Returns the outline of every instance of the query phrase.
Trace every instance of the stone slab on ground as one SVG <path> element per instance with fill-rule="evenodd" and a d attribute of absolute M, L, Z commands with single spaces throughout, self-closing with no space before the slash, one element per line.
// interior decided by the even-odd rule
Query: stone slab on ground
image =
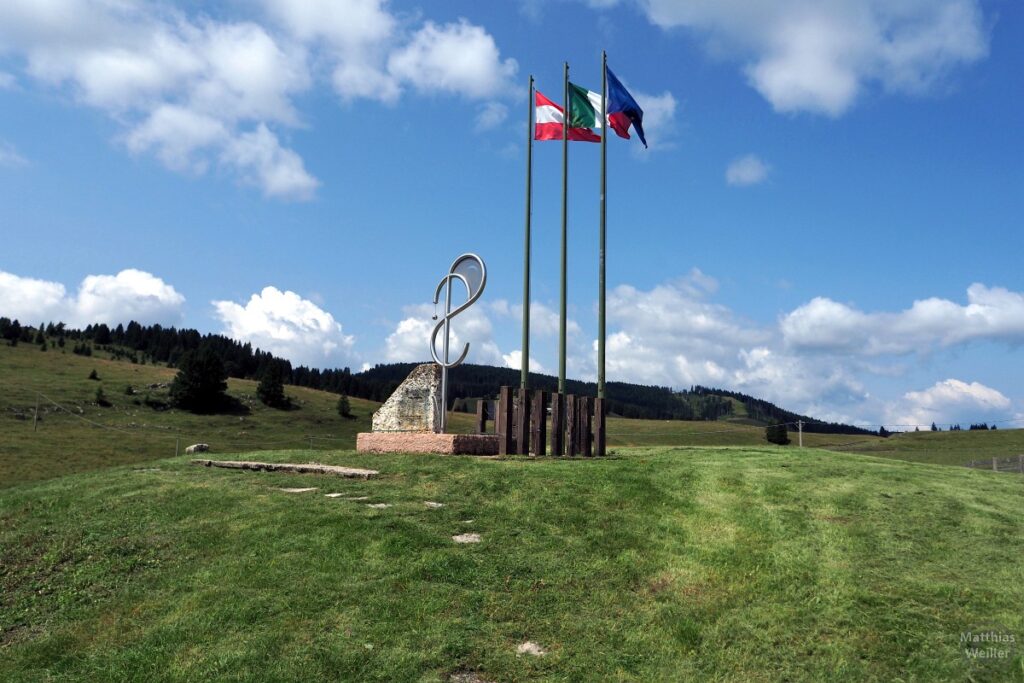
<path fill-rule="evenodd" d="M 481 535 L 477 533 L 465 533 L 452 536 L 452 540 L 459 544 L 480 543 L 482 539 Z"/>
<path fill-rule="evenodd" d="M 303 474 L 319 474 L 334 475 L 349 478 L 355 478 L 368 479 L 379 474 L 376 470 L 327 465 L 315 463 L 300 464 L 286 463 L 271 463 L 251 461 L 222 461 L 202 459 L 193 459 L 190 463 L 210 467 L 214 467 L 258 471 L 298 473 Z"/>
<path fill-rule="evenodd" d="M 415 453 L 453 455 L 497 455 L 499 440 L 497 435 L 441 434 L 425 432 L 372 432 L 357 434 L 357 451 L 363 453 Z"/>

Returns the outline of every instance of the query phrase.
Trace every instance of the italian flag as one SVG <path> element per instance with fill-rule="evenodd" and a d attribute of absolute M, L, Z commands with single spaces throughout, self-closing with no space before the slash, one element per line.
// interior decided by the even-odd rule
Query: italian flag
<path fill-rule="evenodd" d="M 563 138 L 564 115 L 563 108 L 551 101 L 539 91 L 535 91 L 535 140 L 559 140 Z M 570 85 L 570 107 L 573 117 L 567 136 L 568 140 L 575 141 L 600 142 L 600 137 L 592 132 L 588 126 L 582 125 L 578 126 L 575 122 L 575 105 L 572 99 L 574 86 Z"/>
<path fill-rule="evenodd" d="M 609 89 L 606 107 L 608 123 L 618 136 L 626 139 L 630 139 L 629 128 L 633 124 L 645 147 L 647 146 L 641 125 L 643 113 L 638 104 L 609 70 Z M 570 83 L 569 88 L 569 97 L 570 125 L 591 128 L 603 128 L 600 114 L 601 108 L 601 94 Z"/>

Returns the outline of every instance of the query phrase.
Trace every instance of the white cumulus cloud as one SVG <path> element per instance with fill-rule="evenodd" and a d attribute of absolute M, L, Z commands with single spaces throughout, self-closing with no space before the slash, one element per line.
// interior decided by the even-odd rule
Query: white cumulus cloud
<path fill-rule="evenodd" d="M 933 422 L 941 426 L 953 423 L 961 424 L 965 427 L 974 422 L 993 422 L 1008 418 L 1012 407 L 1011 400 L 997 390 L 977 382 L 967 383 L 957 379 L 945 379 L 924 390 L 908 392 L 890 407 L 889 414 L 891 424 L 909 426 L 913 425 L 930 426 Z"/>
<path fill-rule="evenodd" d="M 808 111 L 837 117 L 849 109 L 864 90 L 873 85 L 890 92 L 919 93 L 928 91 L 957 68 L 987 56 L 989 39 L 979 0 L 912 0 L 896 2 L 889 0 L 833 0 L 819 3 L 795 0 L 635 0 L 651 21 L 665 29 L 688 28 L 705 38 L 710 52 L 717 57 L 740 60 L 749 83 L 780 112 Z M 591 5 L 615 4 L 591 1 Z"/>
<path fill-rule="evenodd" d="M 915 301 L 910 308 L 895 313 L 885 312 L 865 313 L 849 305 L 821 297 L 817 297 L 786 315 L 780 320 L 780 328 L 787 345 L 794 349 L 862 354 L 867 356 L 930 351 L 938 347 L 948 347 L 977 340 L 1002 341 L 1015 344 L 1024 342 L 1024 294 L 975 282 L 967 288 L 967 303 L 963 305 L 946 299 L 934 298 Z"/>
<path fill-rule="evenodd" d="M 24 66 L 26 86 L 41 86 L 66 94 L 71 101 L 106 112 L 122 129 L 118 138 L 133 153 L 150 153 L 171 170 L 203 175 L 213 166 L 279 200 L 309 200 L 320 184 L 297 151 L 284 145 L 285 133 L 306 127 L 297 101 L 323 77 L 345 101 L 364 98 L 395 104 L 405 90 L 459 95 L 469 99 L 506 98 L 515 92 L 508 86 L 518 67 L 514 59 L 502 58 L 494 38 L 482 27 L 464 20 L 443 24 L 395 16 L 385 0 L 263 0 L 255 6 L 230 3 L 214 14 L 171 3 L 147 3 L 128 0 L 7 0 L 0 4 L 0 58 L 12 57 Z M 485 106 L 478 122 L 484 128 L 501 123 L 502 104 Z M 13 75 L 0 71 L 0 89 L 18 83 Z M 7 154 L 7 166 L 16 157 Z"/>
<path fill-rule="evenodd" d="M 64 284 L 20 276 L 0 271 L 0 314 L 33 325 L 39 322 L 62 321 L 76 327 L 99 323 L 114 325 L 134 320 L 142 324 L 180 324 L 185 297 L 160 278 L 142 270 L 126 269 L 114 275 L 90 275 L 84 278 L 74 296 L 69 296 Z"/>
<path fill-rule="evenodd" d="M 766 180 L 771 167 L 753 154 L 744 156 L 733 161 L 728 165 L 725 175 L 728 184 L 734 186 L 749 186 L 758 184 Z"/>
<path fill-rule="evenodd" d="M 231 301 L 212 301 L 216 313 L 223 325 L 223 334 L 232 338 L 250 342 L 255 346 L 296 363 L 317 367 L 327 367 L 343 364 L 351 360 L 355 337 L 344 333 L 342 326 L 331 314 L 310 301 L 291 291 L 282 291 L 272 286 L 268 286 L 251 296 L 244 306 Z"/>
<path fill-rule="evenodd" d="M 409 43 L 391 54 L 388 60 L 388 72 L 420 91 L 431 93 L 441 91 L 479 98 L 498 95 L 508 88 L 511 79 L 519 69 L 514 58 L 502 59 L 494 38 L 482 28 L 462 19 L 455 23 L 438 25 L 428 21 L 425 26 L 415 33 Z"/>

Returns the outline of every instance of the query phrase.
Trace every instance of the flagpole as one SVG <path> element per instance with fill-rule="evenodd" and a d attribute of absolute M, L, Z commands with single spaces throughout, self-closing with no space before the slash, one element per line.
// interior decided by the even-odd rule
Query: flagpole
<path fill-rule="evenodd" d="M 527 160 L 525 214 L 524 265 L 521 364 L 521 389 L 528 389 L 528 378 L 530 353 L 529 346 L 531 266 L 531 222 L 532 200 L 532 153 L 534 105 L 534 78 L 530 74 L 529 81 L 528 116 L 526 158 Z"/>
<path fill-rule="evenodd" d="M 558 392 L 564 395 L 566 391 L 566 330 L 567 308 L 567 190 L 569 110 L 568 83 L 569 65 L 565 61 L 564 66 L 563 99 L 563 169 L 561 228 L 561 275 L 560 298 L 559 353 L 559 369 Z"/>
<path fill-rule="evenodd" d="M 599 230 L 599 281 L 597 375 L 597 397 L 605 400 L 605 348 L 606 330 L 605 326 L 606 300 L 606 160 L 607 139 L 610 127 L 607 118 L 607 61 L 606 52 L 602 51 L 601 122 L 602 128 L 601 147 Z"/>

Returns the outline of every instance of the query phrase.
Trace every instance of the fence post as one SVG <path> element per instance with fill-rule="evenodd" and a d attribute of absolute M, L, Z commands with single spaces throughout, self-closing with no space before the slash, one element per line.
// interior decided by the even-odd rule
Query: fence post
<path fill-rule="evenodd" d="M 313 444 L 314 437 L 310 436 L 309 439 L 309 449 L 312 450 L 313 450 L 314 447 Z"/>
<path fill-rule="evenodd" d="M 546 455 L 546 432 L 547 410 L 547 394 L 542 390 L 536 390 L 534 394 L 532 410 L 532 425 L 531 442 L 533 455 L 542 456 Z"/>
<path fill-rule="evenodd" d="M 565 452 L 567 456 L 572 457 L 576 456 L 579 451 L 579 444 L 578 397 L 570 394 L 566 396 L 565 413 L 566 435 L 566 443 Z"/>
<path fill-rule="evenodd" d="M 476 413 L 476 434 L 485 434 L 487 426 L 487 400 L 483 399 L 477 400 Z"/>
<path fill-rule="evenodd" d="M 180 437 L 176 437 L 175 453 L 175 457 L 179 457 L 180 447 Z"/>
<path fill-rule="evenodd" d="M 514 451 L 512 428 L 513 409 L 512 402 L 512 390 L 510 386 L 501 386 L 499 393 L 499 403 L 496 428 L 499 438 L 499 455 L 507 455 Z"/>
<path fill-rule="evenodd" d="M 581 454 L 585 457 L 592 457 L 593 453 L 592 447 L 593 443 L 591 427 L 592 427 L 591 414 L 593 403 L 592 397 L 581 397 L 580 402 L 580 446 Z"/>
<path fill-rule="evenodd" d="M 518 454 L 525 455 L 529 453 L 530 439 L 530 426 L 531 422 L 530 417 L 531 409 L 530 398 L 528 389 L 520 388 L 518 391 L 518 399 L 516 423 L 516 451 Z"/>
<path fill-rule="evenodd" d="M 998 472 L 998 458 L 994 456 L 992 459 L 992 470 Z"/>
<path fill-rule="evenodd" d="M 37 426 L 39 410 L 39 397 L 37 394 L 36 400 L 34 416 L 33 421 L 33 432 L 37 432 Z"/>
<path fill-rule="evenodd" d="M 551 452 L 553 456 L 561 456 L 564 454 L 565 414 L 565 395 L 557 392 L 554 392 L 551 397 Z"/>

